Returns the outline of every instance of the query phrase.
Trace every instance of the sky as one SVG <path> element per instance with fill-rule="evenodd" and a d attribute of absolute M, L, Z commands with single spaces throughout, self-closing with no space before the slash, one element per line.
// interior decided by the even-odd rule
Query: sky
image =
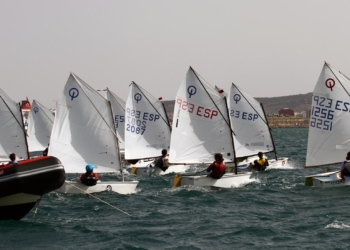
<path fill-rule="evenodd" d="M 127 98 L 131 81 L 135 82 L 157 98 L 161 97 L 165 100 L 173 100 L 180 85 L 186 75 L 190 65 L 210 84 L 219 86 L 228 92 L 232 82 L 254 97 L 271 97 L 301 94 L 312 92 L 325 61 L 350 77 L 350 1 L 333 0 L 297 0 L 293 1 L 281 0 L 226 0 L 178 0 L 174 1 L 166 0 L 114 1 L 76 0 L 43 1 L 35 0 L 0 0 L 0 87 L 15 101 L 35 99 L 48 108 L 54 108 L 71 71 L 95 89 L 103 89 L 107 87 L 124 100 Z"/>

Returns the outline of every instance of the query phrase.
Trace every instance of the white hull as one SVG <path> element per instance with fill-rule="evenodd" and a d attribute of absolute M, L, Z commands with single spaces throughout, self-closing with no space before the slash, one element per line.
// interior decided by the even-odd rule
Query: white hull
<path fill-rule="evenodd" d="M 60 188 L 56 190 L 57 192 L 74 194 L 77 193 L 96 193 L 106 191 L 115 192 L 121 194 L 129 194 L 134 193 L 139 182 L 137 181 L 113 181 L 99 182 L 94 186 L 87 186 L 79 182 L 75 181 L 66 181 L 61 188 Z"/>
<path fill-rule="evenodd" d="M 154 174 L 159 175 L 165 175 L 173 173 L 184 173 L 191 167 L 188 165 L 170 165 L 168 169 L 165 171 L 163 171 L 159 168 L 155 168 L 153 172 Z"/>
<path fill-rule="evenodd" d="M 329 172 L 305 177 L 305 186 L 311 186 L 323 188 L 336 187 L 338 187 L 350 185 L 350 181 L 346 181 L 342 179 L 339 177 L 340 171 L 336 171 L 332 172 Z"/>
<path fill-rule="evenodd" d="M 152 173 L 153 169 L 153 168 L 149 166 L 144 166 L 146 167 L 136 167 L 128 168 L 128 169 L 130 172 L 130 174 L 138 175 L 142 176 L 140 175 L 150 175 Z"/>
<path fill-rule="evenodd" d="M 285 158 L 278 158 L 277 160 L 273 159 L 269 160 L 268 159 L 269 165 L 267 168 L 267 169 L 274 168 L 282 168 L 286 166 L 287 166 L 288 162 L 288 158 L 284 157 Z"/>
<path fill-rule="evenodd" d="M 189 168 L 189 165 L 170 165 L 168 169 L 165 171 L 163 171 L 159 168 L 155 168 L 148 165 L 149 166 L 140 167 L 142 166 L 137 167 L 135 166 L 131 168 L 127 169 L 129 170 L 131 174 L 140 175 L 150 175 L 152 172 L 157 175 L 165 175 L 173 173 L 182 173 L 186 172 Z"/>
<path fill-rule="evenodd" d="M 127 172 L 128 170 L 131 174 L 140 175 L 148 175 L 153 171 L 153 167 L 152 169 L 151 165 L 154 161 L 153 157 L 152 159 L 144 159 L 140 160 L 135 164 L 128 166 L 127 167 Z"/>
<path fill-rule="evenodd" d="M 171 185 L 175 187 L 180 186 L 192 186 L 209 187 L 228 188 L 232 188 L 240 186 L 247 183 L 251 182 L 251 173 L 241 173 L 235 174 L 227 173 L 229 174 L 225 174 L 222 178 L 218 179 L 214 179 L 205 175 L 197 176 L 179 176 L 177 175 L 171 178 L 170 181 Z"/>
<path fill-rule="evenodd" d="M 288 158 L 284 157 L 285 158 L 278 158 L 277 160 L 273 159 L 269 160 L 268 159 L 269 165 L 266 169 L 280 168 L 284 168 L 288 163 Z M 249 166 L 250 161 L 244 161 L 240 163 L 239 163 L 237 167 L 239 171 L 240 170 L 247 170 L 251 169 L 247 166 Z M 229 165 L 229 167 L 233 167 L 231 166 Z"/>

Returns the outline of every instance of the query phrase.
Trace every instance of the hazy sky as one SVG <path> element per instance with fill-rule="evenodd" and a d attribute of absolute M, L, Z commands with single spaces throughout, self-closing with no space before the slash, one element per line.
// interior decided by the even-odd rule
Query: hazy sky
<path fill-rule="evenodd" d="M 68 0 L 50 0 L 36 1 L 0 0 L 0 27 L 1 35 L 0 58 L 0 87 L 11 97 L 17 101 L 27 98 L 37 100 L 49 108 L 55 108 L 55 103 L 62 91 L 70 73 L 73 72 L 94 88 L 99 89 L 108 87 L 125 101 L 129 90 L 130 81 L 134 81 L 156 97 L 162 96 L 164 101 L 174 99 L 178 88 L 183 80 L 190 65 L 205 79 L 212 85 L 218 85 L 228 91 L 232 81 L 253 97 L 272 97 L 312 92 L 325 60 L 337 69 L 350 76 L 350 1 L 308 0 L 256 0 L 228 1 L 182 0 L 171 1 L 163 0 L 122 1 Z"/>

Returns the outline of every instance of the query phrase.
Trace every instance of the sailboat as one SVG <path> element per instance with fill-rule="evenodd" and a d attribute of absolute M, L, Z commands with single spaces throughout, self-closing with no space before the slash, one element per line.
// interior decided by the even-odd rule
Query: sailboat
<path fill-rule="evenodd" d="M 113 120 L 111 106 L 110 102 L 107 100 L 76 75 L 71 73 L 56 106 L 56 114 L 50 140 L 49 155 L 55 156 L 60 159 L 65 167 L 66 173 L 84 173 L 86 164 L 91 164 L 95 165 L 94 173 L 109 173 L 121 171 L 121 163 L 118 139 L 114 129 L 115 125 Z M 138 181 L 126 181 L 113 181 L 99 182 L 94 186 L 88 186 L 76 181 L 68 181 L 57 191 L 67 193 L 93 193 L 107 190 L 123 194 L 128 194 L 135 191 Z"/>
<path fill-rule="evenodd" d="M 0 112 L 1 116 L 0 121 L 0 161 L 5 162 L 10 161 L 8 154 L 15 153 L 18 159 L 29 159 L 29 156 L 25 130 L 23 124 L 23 119 L 21 110 L 19 104 L 14 101 L 0 88 Z"/>
<path fill-rule="evenodd" d="M 141 175 L 148 174 L 152 171 L 151 164 L 154 160 L 156 158 L 160 157 L 162 149 L 169 149 L 171 129 L 164 105 L 162 102 L 154 97 L 144 89 L 134 82 L 132 82 L 130 86 L 130 91 L 127 99 L 125 113 L 125 159 L 131 161 L 137 161 L 137 163 L 132 166 L 131 173 Z M 189 167 L 182 164 L 180 165 L 172 165 L 164 172 L 158 168 L 154 169 L 154 173 L 157 174 L 162 175 L 174 172 L 184 172 Z"/>
<path fill-rule="evenodd" d="M 240 169 L 249 167 L 249 163 L 259 159 L 256 155 L 260 152 L 264 153 L 275 152 L 275 159 L 268 160 L 269 164 L 268 168 L 275 167 L 282 167 L 286 165 L 288 161 L 288 157 L 277 158 L 276 148 L 273 139 L 272 135 L 262 104 L 241 89 L 232 82 L 228 103 L 231 123 L 232 130 L 235 132 L 234 143 L 237 158 L 244 157 L 249 157 L 238 165 Z"/>
<path fill-rule="evenodd" d="M 29 155 L 26 137 L 20 105 L 11 99 L 4 91 L 0 89 L 0 144 L 1 160 L 9 161 L 9 155 L 13 153 L 17 156 L 18 163 L 6 164 L 0 165 L 0 220 L 6 220 L 10 219 L 19 220 L 25 216 L 39 201 L 41 196 L 54 190 L 61 186 L 65 179 L 65 174 L 63 166 L 57 158 L 53 157 L 40 157 L 33 159 L 29 159 Z"/>
<path fill-rule="evenodd" d="M 214 153 L 222 153 L 225 163 L 234 162 L 237 167 L 237 159 L 235 154 L 234 135 L 230 123 L 226 98 L 209 85 L 201 76 L 190 67 L 188 71 L 185 79 L 178 90 L 175 102 L 171 141 L 169 163 L 208 164 L 214 161 L 213 157 Z M 227 173 L 220 179 L 214 179 L 205 175 L 195 176 L 177 175 L 169 180 L 173 186 L 182 186 L 186 185 L 199 186 L 209 186 L 227 188 L 238 186 L 245 183 L 250 182 L 251 173 L 237 172 L 237 168 L 235 168 L 235 173 Z"/>
<path fill-rule="evenodd" d="M 338 164 L 339 169 L 340 163 L 345 160 L 347 154 L 350 150 L 350 102 L 349 98 L 350 88 L 350 80 L 344 75 L 325 62 L 325 63 L 313 92 L 311 113 L 310 118 L 307 152 L 305 168 L 328 166 Z M 330 187 L 336 187 L 350 185 L 350 182 L 346 181 L 340 177 L 340 170 L 336 171 L 328 172 L 309 176 L 306 176 L 305 185 L 325 188 Z"/>
<path fill-rule="evenodd" d="M 30 152 L 38 151 L 42 151 L 48 146 L 53 125 L 54 121 L 54 116 L 52 112 L 43 105 L 37 101 L 33 100 L 31 109 L 28 118 L 28 127 L 27 131 L 28 137 L 28 146 Z"/>

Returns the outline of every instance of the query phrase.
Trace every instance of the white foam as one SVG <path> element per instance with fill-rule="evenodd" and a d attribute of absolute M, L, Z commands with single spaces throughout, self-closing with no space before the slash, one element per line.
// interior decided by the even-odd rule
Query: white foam
<path fill-rule="evenodd" d="M 350 230 L 350 225 L 348 225 L 342 222 L 338 222 L 337 220 L 332 223 L 326 226 L 325 228 L 330 228 L 341 229 Z"/>

